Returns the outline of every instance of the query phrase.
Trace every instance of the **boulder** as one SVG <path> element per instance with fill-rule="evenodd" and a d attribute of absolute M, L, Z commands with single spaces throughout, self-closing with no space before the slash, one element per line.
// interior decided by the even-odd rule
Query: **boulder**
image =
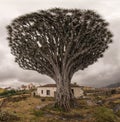
<path fill-rule="evenodd" d="M 119 111 L 120 111 L 120 104 L 118 104 L 113 108 L 113 112 L 116 113 Z"/>

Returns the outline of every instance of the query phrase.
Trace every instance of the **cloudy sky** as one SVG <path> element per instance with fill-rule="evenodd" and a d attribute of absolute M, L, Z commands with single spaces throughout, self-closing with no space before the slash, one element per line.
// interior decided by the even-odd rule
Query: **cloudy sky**
<path fill-rule="evenodd" d="M 26 13 L 33 12 L 42 9 L 47 9 L 55 7 L 68 8 L 89 9 L 95 10 L 96 11 L 103 16 L 104 19 L 110 23 L 110 29 L 115 37 L 113 39 L 114 41 L 110 46 L 108 50 L 104 53 L 104 57 L 94 64 L 90 66 L 86 69 L 84 71 L 80 71 L 76 72 L 72 80 L 72 82 L 76 82 L 81 85 L 91 86 L 98 87 L 106 86 L 106 85 L 117 82 L 120 82 L 120 0 L 98 0 L 100 1 L 94 0 L 0 0 L 0 87 L 16 86 L 20 86 L 22 84 L 26 84 L 32 82 L 41 84 L 48 83 L 55 83 L 50 78 L 44 75 L 38 74 L 37 72 L 33 71 L 27 71 L 20 68 L 19 68 L 18 64 L 14 63 L 14 58 L 10 53 L 10 49 L 8 46 L 8 41 L 6 40 L 7 34 L 6 29 L 5 27 L 15 18 Z"/>

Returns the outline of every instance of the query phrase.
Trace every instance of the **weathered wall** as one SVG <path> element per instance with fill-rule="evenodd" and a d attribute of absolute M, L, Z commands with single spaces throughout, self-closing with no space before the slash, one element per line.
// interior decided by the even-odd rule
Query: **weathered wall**
<path fill-rule="evenodd" d="M 54 97 L 54 92 L 56 91 L 56 87 L 38 87 L 37 90 L 37 95 L 41 96 L 42 97 Z M 46 92 L 48 90 L 50 90 L 50 95 L 47 95 Z M 43 90 L 43 94 L 42 95 L 41 90 Z"/>
<path fill-rule="evenodd" d="M 56 87 L 38 87 L 36 93 L 36 95 L 43 97 L 54 97 L 54 94 L 56 90 Z M 76 98 L 80 98 L 78 97 L 83 96 L 83 90 L 79 87 L 72 87 L 72 88 L 74 91 L 74 95 Z M 50 95 L 47 95 L 46 92 L 48 90 L 50 90 Z M 40 91 L 43 90 L 43 93 Z"/>

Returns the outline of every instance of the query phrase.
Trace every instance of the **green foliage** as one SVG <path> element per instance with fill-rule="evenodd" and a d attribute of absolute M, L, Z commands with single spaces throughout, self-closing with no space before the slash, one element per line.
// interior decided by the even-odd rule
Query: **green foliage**
<path fill-rule="evenodd" d="M 17 91 L 13 90 L 5 90 L 5 91 L 0 93 L 0 97 L 7 97 L 15 95 L 28 94 L 30 94 L 30 91 L 28 90 Z"/>
<path fill-rule="evenodd" d="M 40 110 L 34 110 L 32 114 L 37 117 L 43 116 L 44 115 L 44 111 Z"/>
<path fill-rule="evenodd" d="M 11 53 L 16 56 L 14 61 L 19 64 L 21 68 L 29 70 L 34 70 L 42 74 L 45 74 L 56 80 L 55 76 L 56 74 L 53 67 L 56 66 L 59 70 L 61 75 L 62 68 L 63 70 L 62 64 L 66 69 L 66 67 L 71 66 L 67 70 L 68 74 L 72 76 L 76 71 L 85 69 L 90 65 L 97 61 L 97 59 L 103 57 L 103 52 L 108 48 L 108 44 L 112 43 L 112 33 L 108 29 L 108 24 L 100 15 L 95 12 L 91 10 L 70 9 L 52 8 L 54 9 L 42 10 L 36 12 L 24 15 L 13 20 L 11 24 L 7 26 L 8 34 L 9 45 L 11 48 Z M 63 60 L 66 63 L 63 65 Z M 59 42 L 58 40 L 59 37 Z M 57 59 L 56 57 L 57 54 Z"/>
<path fill-rule="evenodd" d="M 120 109 L 116 114 L 119 118 L 120 116 Z"/>
<path fill-rule="evenodd" d="M 54 113 L 55 112 L 56 113 L 63 112 L 65 111 L 61 108 L 52 104 L 53 105 L 50 104 L 41 109 L 48 112 L 52 112 L 51 111 Z"/>
<path fill-rule="evenodd" d="M 56 106 L 54 107 L 52 107 L 53 112 L 54 111 L 62 112 L 65 111 L 61 108 Z"/>
<path fill-rule="evenodd" d="M 9 113 L 4 111 L 0 111 L 0 122 L 12 122 L 16 120 L 19 120 L 19 117 L 15 116 L 17 115 L 11 114 Z"/>
<path fill-rule="evenodd" d="M 0 94 L 1 97 L 6 97 L 11 96 L 16 94 L 16 92 L 17 91 L 13 90 L 6 91 L 8 90 L 5 91 L 1 93 Z"/>
<path fill-rule="evenodd" d="M 109 109 L 105 107 L 99 107 L 95 109 L 94 116 L 96 121 L 94 122 L 115 122 L 116 118 L 116 117 L 111 109 Z"/>

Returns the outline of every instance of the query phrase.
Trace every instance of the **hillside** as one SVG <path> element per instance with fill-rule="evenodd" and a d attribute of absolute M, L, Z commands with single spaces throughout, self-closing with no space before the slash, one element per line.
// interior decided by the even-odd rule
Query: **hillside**
<path fill-rule="evenodd" d="M 112 84 L 111 84 L 105 87 L 110 88 L 115 88 L 120 87 L 120 82 Z"/>

